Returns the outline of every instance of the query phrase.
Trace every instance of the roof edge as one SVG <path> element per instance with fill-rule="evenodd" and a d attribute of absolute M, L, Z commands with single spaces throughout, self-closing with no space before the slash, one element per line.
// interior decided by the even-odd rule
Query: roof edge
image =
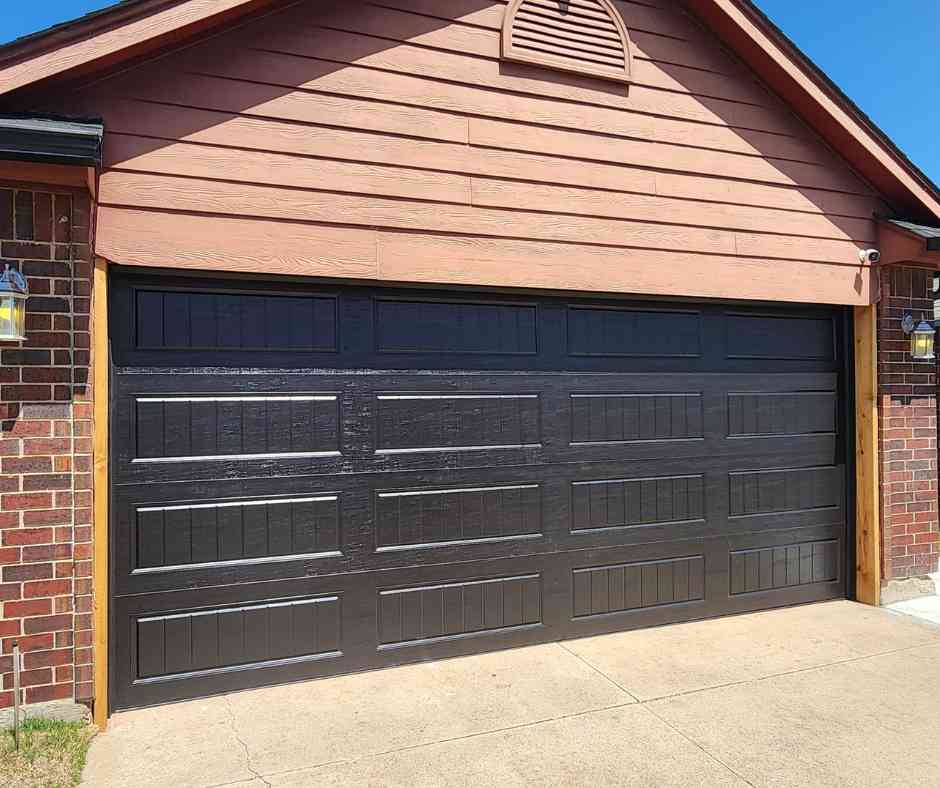
<path fill-rule="evenodd" d="M 920 208 L 920 219 L 940 220 L 940 189 L 803 51 L 750 0 L 684 0 L 684 5 L 746 63 L 843 157 L 890 199 L 903 199 L 903 205 L 894 206 L 907 213 L 916 206 Z M 877 168 L 889 178 L 882 177 Z"/>
<path fill-rule="evenodd" d="M 126 0 L 80 18 L 16 40 L 0 48 L 0 96 L 68 75 L 74 75 L 123 62 L 194 33 L 288 0 Z"/>
<path fill-rule="evenodd" d="M 0 160 L 7 160 L 78 166 L 100 166 L 104 126 L 100 120 L 79 121 L 48 116 L 2 115 L 0 119 Z"/>

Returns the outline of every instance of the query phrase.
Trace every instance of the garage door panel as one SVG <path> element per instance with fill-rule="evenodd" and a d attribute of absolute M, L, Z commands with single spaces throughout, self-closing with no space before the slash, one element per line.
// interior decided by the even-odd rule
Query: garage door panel
<path fill-rule="evenodd" d="M 792 468 L 778 468 L 730 472 L 728 476 L 730 504 L 728 513 L 732 518 L 743 517 L 751 518 L 768 515 L 798 513 L 823 509 L 837 509 L 842 505 L 844 473 L 842 468 L 833 465 Z"/>
<path fill-rule="evenodd" d="M 200 565 L 341 554 L 342 549 L 339 493 L 295 498 L 266 498 L 214 503 L 178 504 L 134 507 L 134 522 L 131 528 L 131 571 L 154 571 Z"/>
<path fill-rule="evenodd" d="M 370 289 L 131 276 L 116 279 L 113 324 L 112 578 L 116 707 L 140 705 L 201 694 L 840 596 L 845 588 L 845 455 L 837 312 L 823 307 L 752 307 Z"/>
<path fill-rule="evenodd" d="M 758 359 L 835 361 L 836 357 L 837 328 L 833 316 L 817 316 L 806 314 L 782 314 L 778 311 L 744 310 L 727 313 L 725 323 L 727 357 L 733 359 Z"/>
<path fill-rule="evenodd" d="M 205 482 L 185 489 L 200 496 L 180 500 L 180 484 L 121 486 L 115 508 L 120 522 L 116 546 L 117 588 L 138 591 L 209 585 L 224 577 L 226 582 L 317 575 L 374 568 L 380 569 L 583 548 L 590 545 L 633 544 L 689 537 L 705 537 L 842 521 L 841 494 L 814 481 L 813 474 L 833 471 L 814 468 L 767 472 L 771 479 L 803 472 L 792 494 L 834 495 L 833 505 L 805 508 L 786 499 L 790 488 L 777 482 L 760 486 L 762 474 L 730 472 L 722 458 L 680 459 L 651 465 L 648 461 L 599 463 L 581 467 L 577 476 L 567 464 L 502 469 L 497 473 L 468 469 L 362 475 L 352 484 L 341 475 L 295 477 L 278 480 L 279 495 L 271 495 L 271 480 Z M 730 517 L 729 491 L 734 484 L 741 506 L 768 507 Z"/>

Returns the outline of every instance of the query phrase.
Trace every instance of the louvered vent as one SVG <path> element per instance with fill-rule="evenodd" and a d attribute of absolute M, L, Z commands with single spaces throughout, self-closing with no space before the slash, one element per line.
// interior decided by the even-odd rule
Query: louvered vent
<path fill-rule="evenodd" d="M 610 0 L 511 0 L 503 25 L 502 50 L 505 59 L 573 72 L 623 82 L 629 82 L 631 59 L 629 38 L 622 19 Z"/>

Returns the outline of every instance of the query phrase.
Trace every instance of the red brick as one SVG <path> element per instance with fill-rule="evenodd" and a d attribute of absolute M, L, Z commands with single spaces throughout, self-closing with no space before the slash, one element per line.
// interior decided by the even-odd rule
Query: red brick
<path fill-rule="evenodd" d="M 22 484 L 24 491 L 53 490 L 57 490 L 70 489 L 72 484 L 72 476 L 69 474 L 35 474 L 24 476 Z"/>
<path fill-rule="evenodd" d="M 0 550 L 0 565 L 6 565 L 20 563 L 21 559 L 21 551 L 17 548 L 5 548 Z"/>
<path fill-rule="evenodd" d="M 59 579 L 55 580 L 41 580 L 33 582 L 26 582 L 23 586 L 23 598 L 29 598 L 55 596 L 63 595 L 72 593 L 72 581 L 67 579 Z"/>
<path fill-rule="evenodd" d="M 68 509 L 48 509 L 40 511 L 24 511 L 23 518 L 24 525 L 59 525 L 71 522 L 72 512 Z"/>
<path fill-rule="evenodd" d="M 35 456 L 33 457 L 12 457 L 0 459 L 0 467 L 3 473 L 15 474 L 32 473 L 46 473 L 52 471 L 52 458 L 48 456 Z"/>
<path fill-rule="evenodd" d="M 32 528 L 12 529 L 3 531 L 3 541 L 5 545 L 34 545 L 51 543 L 53 540 L 53 528 Z"/>
<path fill-rule="evenodd" d="M 38 687 L 26 688 L 26 703 L 35 703 L 55 700 L 68 699 L 72 697 L 72 687 L 71 683 L 56 685 L 49 685 Z"/>
<path fill-rule="evenodd" d="M 47 650 L 53 648 L 54 644 L 54 635 L 51 633 L 45 633 L 40 635 L 34 635 L 16 638 L 18 644 L 22 653 L 35 650 Z M 2 647 L 3 653 L 11 653 L 14 638 L 7 638 L 2 641 Z"/>
<path fill-rule="evenodd" d="M 2 578 L 4 582 L 37 580 L 48 579 L 53 576 L 53 564 L 49 563 L 38 564 L 15 566 L 6 566 L 2 568 Z"/>
<path fill-rule="evenodd" d="M 22 370 L 22 383 L 65 383 L 70 382 L 70 369 L 66 367 L 24 367 Z"/>
<path fill-rule="evenodd" d="M 70 453 L 72 448 L 70 440 L 50 438 L 51 439 L 41 438 L 29 438 L 23 440 L 23 454 L 28 455 L 46 455 Z"/>
<path fill-rule="evenodd" d="M 52 613 L 52 600 L 47 598 L 45 599 L 36 599 L 6 602 L 3 607 L 4 617 L 9 618 L 21 618 L 31 616 L 48 615 Z"/>
<path fill-rule="evenodd" d="M 7 494 L 0 496 L 0 506 L 7 511 L 13 510 L 36 509 L 50 508 L 52 505 L 52 495 L 48 493 L 28 493 L 26 494 Z"/>
<path fill-rule="evenodd" d="M 21 597 L 22 587 L 20 583 L 8 583 L 4 584 L 0 584 L 0 601 L 5 601 L 18 599 Z"/>
<path fill-rule="evenodd" d="M 71 615 L 52 615 L 27 619 L 23 623 L 23 628 L 24 634 L 37 634 L 45 632 L 51 632 L 71 629 L 73 623 L 73 619 Z"/>
<path fill-rule="evenodd" d="M 39 651 L 33 651 L 24 656 L 24 662 L 27 668 L 34 669 L 32 668 L 50 667 L 71 664 L 73 657 L 72 649 L 66 647 L 66 649 Z"/>
<path fill-rule="evenodd" d="M 10 384 L 0 386 L 0 396 L 3 400 L 8 401 L 38 400 L 39 401 L 51 399 L 51 387 L 47 385 L 23 385 Z M 32 335 L 30 338 L 30 344 L 34 343 Z"/>
<path fill-rule="evenodd" d="M 31 546 L 27 546 L 22 549 L 22 558 L 23 562 L 28 562 L 68 560 L 72 558 L 73 549 L 72 544 L 47 544 Z"/>
<path fill-rule="evenodd" d="M 20 675 L 20 683 L 21 687 L 27 687 L 50 684 L 53 680 L 53 672 L 51 668 L 43 668 L 35 670 L 23 670 Z M 11 689 L 14 685 L 14 677 L 12 673 L 6 673 L 3 677 L 3 685 L 4 689 Z"/>

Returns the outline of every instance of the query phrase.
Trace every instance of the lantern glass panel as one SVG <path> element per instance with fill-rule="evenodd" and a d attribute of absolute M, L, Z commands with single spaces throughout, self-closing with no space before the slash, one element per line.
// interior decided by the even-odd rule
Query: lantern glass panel
<path fill-rule="evenodd" d="M 11 294 L 0 296 L 0 340 L 20 340 L 25 338 L 25 299 Z"/>
<path fill-rule="evenodd" d="M 934 334 L 933 330 L 927 330 L 922 323 L 911 335 L 911 354 L 913 359 L 918 360 L 934 360 Z"/>

